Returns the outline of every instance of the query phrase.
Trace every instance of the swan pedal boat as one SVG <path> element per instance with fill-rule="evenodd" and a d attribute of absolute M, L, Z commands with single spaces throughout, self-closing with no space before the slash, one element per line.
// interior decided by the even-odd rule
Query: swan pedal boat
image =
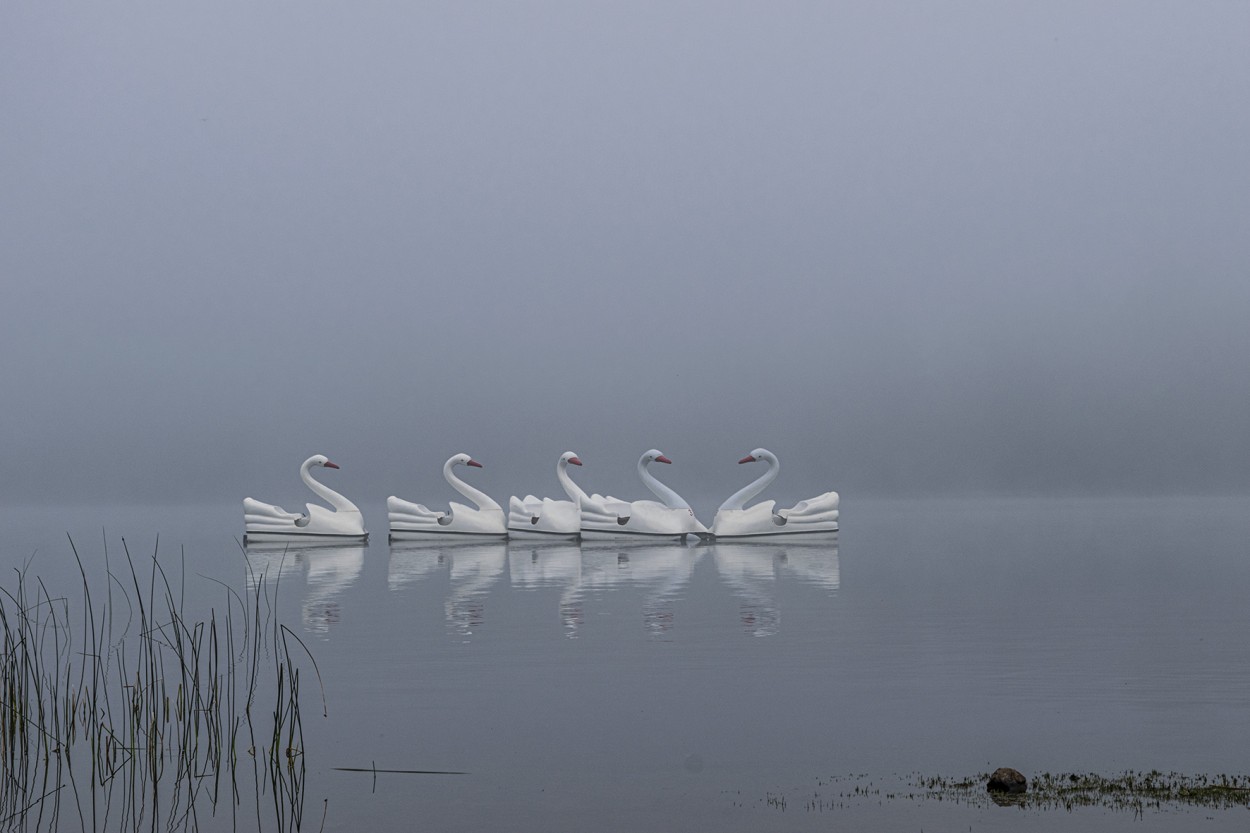
<path fill-rule="evenodd" d="M 740 460 L 739 465 L 762 460 L 768 467 L 762 475 L 727 499 L 718 510 L 707 538 L 717 540 L 743 540 L 757 538 L 825 536 L 831 538 L 837 535 L 840 499 L 837 492 L 832 491 L 801 501 L 791 508 L 775 510 L 775 501 L 765 501 L 750 507 L 744 507 L 745 502 L 756 496 L 778 476 L 780 466 L 776 455 L 766 449 L 758 448 Z"/>
<path fill-rule="evenodd" d="M 510 538 L 545 540 L 576 540 L 580 537 L 581 517 L 576 486 L 568 476 L 567 465 L 581 466 L 582 462 L 574 452 L 568 451 L 561 455 L 556 466 L 557 477 L 571 500 L 556 500 L 528 495 L 522 500 L 513 495 L 509 501 L 507 531 Z"/>
<path fill-rule="evenodd" d="M 368 533 L 365 529 L 362 514 L 356 505 L 337 492 L 313 479 L 311 472 L 312 467 L 340 468 L 323 455 L 315 455 L 304 461 L 300 468 L 300 477 L 308 488 L 330 504 L 330 508 L 309 503 L 304 514 L 289 512 L 280 506 L 269 504 L 247 497 L 243 500 L 245 527 L 244 543 L 292 541 L 301 542 L 368 542 Z"/>
<path fill-rule="evenodd" d="M 661 482 L 647 470 L 647 466 L 653 462 L 671 464 L 671 460 L 655 448 L 642 454 L 637 464 L 637 472 L 644 483 L 661 501 L 641 500 L 628 502 L 609 496 L 605 497 L 598 494 L 587 496 L 579 489 L 578 499 L 581 516 L 581 536 L 583 540 L 629 541 L 640 538 L 683 541 L 687 535 L 703 536 L 709 531 L 696 517 L 692 509 L 675 491 Z"/>
<path fill-rule="evenodd" d="M 447 512 L 429 509 L 425 505 L 390 496 L 387 500 L 390 541 L 452 539 L 468 537 L 507 539 L 508 533 L 505 516 L 499 504 L 479 490 L 470 486 L 456 476 L 453 469 L 460 464 L 481 469 L 482 465 L 467 454 L 461 453 L 448 458 L 443 467 L 444 478 L 456 491 L 475 503 L 476 508 L 452 501 Z"/>

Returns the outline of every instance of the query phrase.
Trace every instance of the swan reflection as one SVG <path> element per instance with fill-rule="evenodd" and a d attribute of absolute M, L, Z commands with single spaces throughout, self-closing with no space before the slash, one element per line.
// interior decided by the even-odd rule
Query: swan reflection
<path fill-rule="evenodd" d="M 719 573 L 724 580 L 732 585 L 773 580 L 782 573 L 791 573 L 804 582 L 829 590 L 837 590 L 840 583 L 838 549 L 835 542 L 785 543 L 775 541 L 770 543 L 720 542 L 709 545 Z"/>
<path fill-rule="evenodd" d="M 840 572 L 837 546 L 817 545 L 790 545 L 778 548 L 782 550 L 779 559 L 784 571 L 792 573 L 806 583 L 832 591 L 838 590 L 840 583 Z"/>
<path fill-rule="evenodd" d="M 365 546 L 325 543 L 301 543 L 297 545 L 275 541 L 247 543 L 245 550 L 249 566 L 247 585 L 252 591 L 263 581 L 276 582 L 296 571 L 304 575 L 306 588 L 301 606 L 301 618 L 306 631 L 323 635 L 343 618 L 338 596 L 357 579 L 363 571 Z"/>
<path fill-rule="evenodd" d="M 448 568 L 449 561 L 440 548 L 423 545 L 402 546 L 391 543 L 388 570 L 388 588 L 393 591 L 401 589 L 407 585 L 414 584 Z"/>
<path fill-rule="evenodd" d="M 579 544 L 554 540 L 511 540 L 507 542 L 461 542 L 434 546 L 412 542 L 391 544 L 387 586 L 393 591 L 438 576 L 446 576 L 450 587 L 445 602 L 446 620 L 452 632 L 467 636 L 484 623 L 488 596 L 506 570 L 510 587 L 518 591 L 559 590 L 558 613 L 567 637 L 577 637 L 586 620 L 586 610 L 607 593 L 634 588 L 643 591 L 642 616 L 645 629 L 653 636 L 667 636 L 676 622 L 676 607 L 686 593 L 700 559 L 709 555 L 722 581 L 742 600 L 740 620 L 751 636 L 770 636 L 780 629 L 780 609 L 775 597 L 778 579 L 788 576 L 829 591 L 837 590 L 840 582 L 837 546 L 832 542 L 774 540 L 769 541 L 703 543 L 697 546 L 656 542 L 636 543 L 584 541 Z"/>
<path fill-rule="evenodd" d="M 485 596 L 503 573 L 507 563 L 507 548 L 505 542 L 480 542 L 450 543 L 435 546 L 412 544 L 405 546 L 398 543 L 391 544 L 388 583 L 391 589 L 398 589 L 406 583 L 420 580 L 428 575 L 447 569 L 451 587 L 444 604 L 446 621 L 452 630 L 461 635 L 468 636 L 485 622 Z"/>
<path fill-rule="evenodd" d="M 837 590 L 840 581 L 837 548 L 828 544 L 768 543 L 720 543 L 710 545 L 714 562 L 722 579 L 742 601 L 740 620 L 748 634 L 759 637 L 775 635 L 780 627 L 780 609 L 774 597 L 777 578 L 785 572 L 792 572 L 805 582 L 831 590 Z"/>
<path fill-rule="evenodd" d="M 647 590 L 643 605 L 644 625 L 653 636 L 662 636 L 673 627 L 675 619 L 674 603 L 689 582 L 700 554 L 698 550 L 679 544 L 642 544 L 630 546 L 618 543 L 602 544 L 583 542 L 582 547 L 582 579 L 579 590 L 584 593 L 615 589 L 628 585 L 641 586 Z"/>
<path fill-rule="evenodd" d="M 528 590 L 553 587 L 562 589 L 558 605 L 561 619 L 567 632 L 573 636 L 583 622 L 583 610 L 579 592 L 582 573 L 582 556 L 580 546 L 574 542 L 509 540 L 508 557 L 510 579 L 513 587 Z"/>
<path fill-rule="evenodd" d="M 580 583 L 582 569 L 581 548 L 575 543 L 556 543 L 544 544 L 521 541 L 510 541 L 507 547 L 509 558 L 509 572 L 512 585 L 525 589 L 535 589 L 545 587 L 564 587 Z"/>
<path fill-rule="evenodd" d="M 780 624 L 780 611 L 774 598 L 774 590 L 778 557 L 784 557 L 777 546 L 719 543 L 711 547 L 713 559 L 719 575 L 741 600 L 740 619 L 747 632 L 754 636 L 769 636 L 776 633 Z"/>

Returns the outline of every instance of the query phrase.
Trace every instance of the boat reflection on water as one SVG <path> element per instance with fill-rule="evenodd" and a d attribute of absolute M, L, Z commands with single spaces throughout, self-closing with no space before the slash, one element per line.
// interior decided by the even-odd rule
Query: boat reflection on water
<path fill-rule="evenodd" d="M 559 613 L 567 634 L 574 637 L 584 620 L 580 591 L 582 568 L 582 550 L 577 543 L 552 541 L 510 540 L 508 546 L 508 560 L 511 585 L 515 588 L 533 590 L 550 587 L 560 588 Z"/>
<path fill-rule="evenodd" d="M 456 542 L 436 545 L 415 542 L 391 543 L 387 586 L 393 591 L 438 576 L 446 576 L 450 588 L 444 603 L 449 631 L 466 637 L 486 621 L 487 597 L 506 570 L 512 590 L 559 589 L 558 611 L 566 636 L 577 637 L 586 621 L 587 609 L 608 593 L 632 588 L 643 591 L 642 621 L 649 635 L 663 638 L 675 626 L 677 606 L 684 597 L 699 560 L 709 556 L 723 582 L 743 601 L 740 620 L 752 636 L 767 636 L 777 632 L 781 617 L 775 597 L 777 581 L 788 573 L 803 583 L 834 591 L 840 583 L 836 537 L 827 539 L 704 543 L 694 546 L 653 541 L 634 543 L 585 541 L 580 543 L 534 540 Z"/>
<path fill-rule="evenodd" d="M 781 548 L 778 560 L 784 572 L 792 573 L 804 582 L 831 591 L 836 591 L 840 584 L 840 574 L 837 542 L 832 545 L 811 544 L 801 545 L 787 545 Z"/>
<path fill-rule="evenodd" d="M 675 603 L 690 580 L 701 552 L 683 544 L 645 544 L 601 543 L 584 541 L 581 546 L 582 560 L 582 578 L 580 589 L 583 593 L 618 589 L 623 586 L 639 586 L 647 590 L 643 605 L 644 624 L 652 636 L 663 636 L 673 627 L 675 620 Z"/>
<path fill-rule="evenodd" d="M 832 591 L 838 589 L 840 578 L 836 539 L 830 541 L 798 543 L 721 542 L 708 545 L 719 575 L 742 601 L 740 619 L 747 633 L 759 637 L 773 636 L 780 629 L 780 609 L 775 599 L 775 587 L 779 576 L 787 572 L 793 573 L 804 582 Z"/>
<path fill-rule="evenodd" d="M 388 570 L 388 589 L 394 591 L 429 578 L 440 572 L 447 570 L 450 565 L 449 558 L 443 554 L 441 547 L 432 547 L 428 544 L 420 545 L 412 543 L 406 545 L 393 543 L 390 546 Z"/>
<path fill-rule="evenodd" d="M 503 574 L 507 563 L 507 545 L 502 541 L 447 542 L 434 545 L 398 541 L 391 544 L 388 586 L 393 590 L 402 588 L 407 583 L 418 581 L 442 570 L 447 570 L 451 588 L 444 603 L 446 621 L 451 631 L 467 637 L 485 622 L 485 602 L 487 593 Z"/>
<path fill-rule="evenodd" d="M 301 618 L 306 631 L 324 635 L 343 618 L 338 596 L 356 581 L 363 571 L 365 546 L 330 543 L 298 543 L 275 541 L 270 542 L 249 542 L 245 548 L 249 566 L 248 587 L 253 590 L 263 581 L 286 581 L 296 570 L 304 575 L 306 590 L 301 607 Z"/>

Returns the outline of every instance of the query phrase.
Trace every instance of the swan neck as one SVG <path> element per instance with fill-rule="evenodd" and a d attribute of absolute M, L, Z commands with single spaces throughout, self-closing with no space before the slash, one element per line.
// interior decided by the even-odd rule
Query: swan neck
<path fill-rule="evenodd" d="M 359 512 L 358 507 L 346 498 L 329 487 L 319 482 L 312 477 L 310 464 L 306 464 L 301 467 L 301 478 L 308 488 L 337 511 L 352 512 Z"/>
<path fill-rule="evenodd" d="M 449 485 L 463 496 L 475 504 L 480 510 L 491 509 L 502 510 L 498 503 L 484 493 L 461 480 L 454 472 L 454 464 L 449 461 L 444 466 L 444 475 Z"/>
<path fill-rule="evenodd" d="M 764 490 L 779 475 L 779 464 L 774 460 L 766 458 L 760 458 L 766 463 L 767 469 L 764 473 L 735 493 L 721 505 L 720 510 L 742 510 L 746 502 Z"/>
<path fill-rule="evenodd" d="M 565 492 L 574 503 L 590 503 L 590 498 L 572 479 L 567 470 L 568 464 L 566 460 L 562 458 L 558 461 L 556 471 L 558 480 Z"/>
<path fill-rule="evenodd" d="M 683 509 L 690 509 L 689 505 L 673 490 L 661 482 L 649 472 L 644 461 L 640 459 L 637 469 L 640 477 L 649 490 L 658 497 L 668 508 Z"/>

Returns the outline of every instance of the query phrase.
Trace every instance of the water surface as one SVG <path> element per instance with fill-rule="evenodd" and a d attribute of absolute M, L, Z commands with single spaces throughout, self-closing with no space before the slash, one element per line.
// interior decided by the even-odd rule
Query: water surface
<path fill-rule="evenodd" d="M 200 574 L 244 587 L 263 572 L 280 577 L 279 610 L 317 657 L 328 715 L 306 708 L 307 818 L 329 830 L 411 827 L 416 820 L 441 830 L 827 829 L 837 823 L 932 829 L 1172 829 L 1190 815 L 1212 830 L 1242 825 L 1245 811 L 1177 810 L 1139 818 L 1097 810 L 1062 813 L 842 795 L 858 784 L 894 791 L 914 774 L 968 775 L 1007 764 L 1025 771 L 1118 771 L 1245 772 L 1250 735 L 1250 644 L 1246 601 L 1250 580 L 1250 500 L 1040 500 L 845 501 L 837 543 L 647 545 L 499 543 L 389 546 L 375 512 L 368 546 L 241 549 L 241 513 L 236 506 L 159 510 L 143 507 L 5 510 L 4 564 L 26 562 L 51 581 L 74 576 L 66 533 L 88 560 L 115 557 L 123 537 L 132 551 L 167 559 L 186 564 L 188 594 L 204 605 L 217 604 L 222 590 Z M 347 773 L 336 766 L 467 772 L 441 776 Z"/>

